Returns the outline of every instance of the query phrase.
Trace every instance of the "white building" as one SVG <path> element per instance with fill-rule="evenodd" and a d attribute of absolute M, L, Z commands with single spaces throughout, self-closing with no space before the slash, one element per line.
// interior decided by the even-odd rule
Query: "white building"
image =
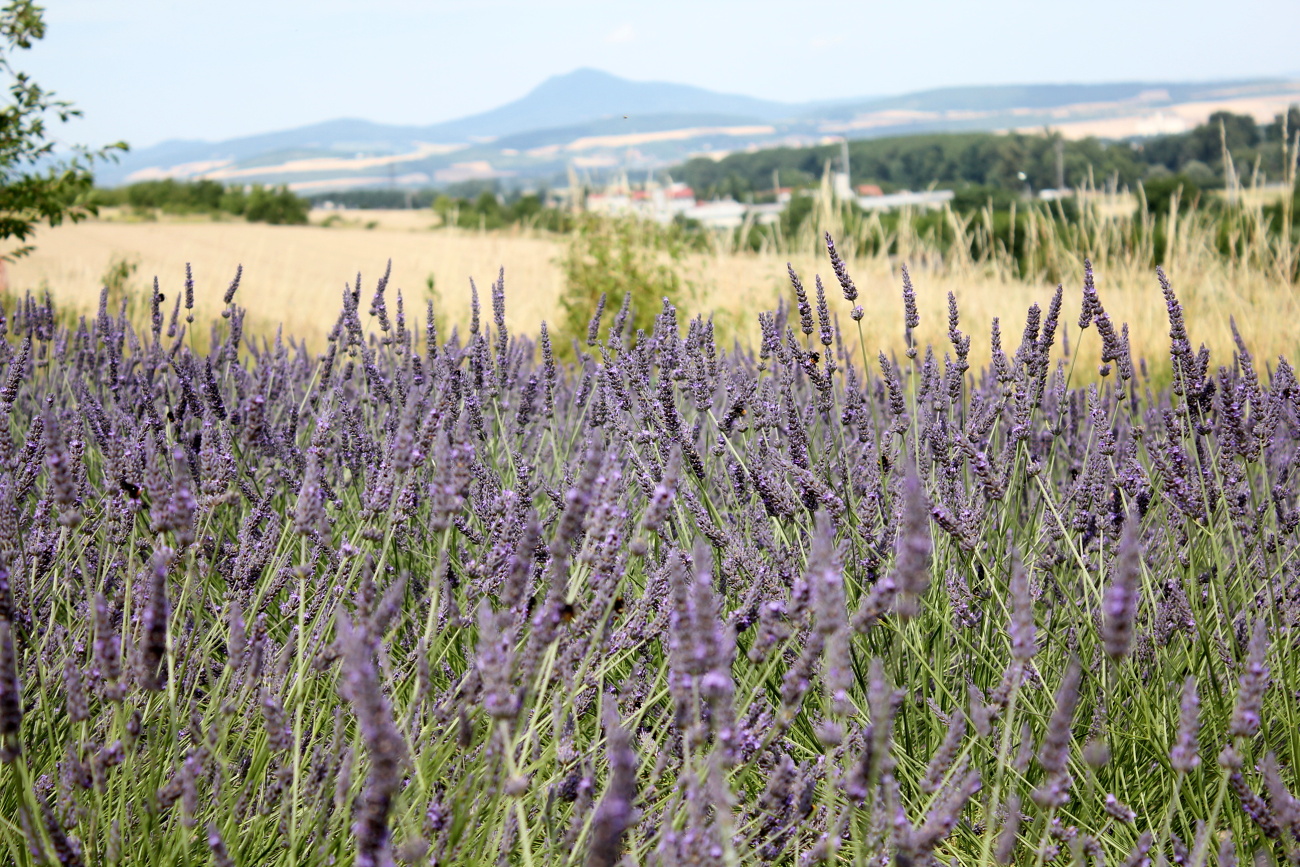
<path fill-rule="evenodd" d="M 791 198 L 791 190 L 780 190 L 777 202 L 760 204 L 743 203 L 731 198 L 710 201 L 696 200 L 693 188 L 678 182 L 659 183 L 650 180 L 640 189 L 633 189 L 624 175 L 599 192 L 589 193 L 586 198 L 586 210 L 592 213 L 614 216 L 636 216 L 663 224 L 669 223 L 679 216 L 697 222 L 706 229 L 733 230 L 743 225 L 747 218 L 752 224 L 769 225 L 777 222 Z"/>
<path fill-rule="evenodd" d="M 679 214 L 687 213 L 696 207 L 694 192 L 689 186 L 680 183 L 659 184 L 651 181 L 642 189 L 631 189 L 625 181 L 611 185 L 601 192 L 589 194 L 586 200 L 587 211 L 595 213 L 617 216 L 633 214 L 662 223 L 669 223 Z"/>
<path fill-rule="evenodd" d="M 927 191 L 903 191 L 882 195 L 862 196 L 857 199 L 859 206 L 865 210 L 892 210 L 905 207 L 932 209 L 940 208 L 943 204 L 952 200 L 955 194 L 953 190 L 929 190 Z"/>
<path fill-rule="evenodd" d="M 704 228 L 717 229 L 733 229 L 739 227 L 744 221 L 747 205 L 730 198 L 726 199 L 695 203 L 692 208 L 684 212 L 685 217 L 699 222 Z"/>

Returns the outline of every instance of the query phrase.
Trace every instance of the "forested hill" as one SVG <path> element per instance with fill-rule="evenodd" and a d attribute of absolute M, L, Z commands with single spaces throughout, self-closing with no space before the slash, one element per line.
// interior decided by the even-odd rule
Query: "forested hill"
<path fill-rule="evenodd" d="M 851 141 L 848 146 L 851 178 L 854 184 L 875 183 L 887 192 L 895 189 L 956 188 L 966 185 L 992 186 L 1012 190 L 1079 186 L 1091 179 L 1099 186 L 1112 177 L 1131 188 L 1143 178 L 1170 173 L 1186 173 L 1204 187 L 1222 183 L 1224 168 L 1222 142 L 1226 140 L 1238 174 L 1251 178 L 1257 161 L 1264 179 L 1280 180 L 1284 165 L 1281 117 L 1268 124 L 1257 124 L 1251 117 L 1223 112 L 1186 133 L 1130 142 L 1104 142 L 1096 139 L 1066 140 L 1054 135 L 980 132 L 927 134 Z M 780 147 L 730 155 L 720 160 L 702 156 L 667 170 L 674 180 L 685 181 L 703 198 L 770 194 L 775 186 L 796 187 L 817 182 L 828 167 L 840 168 L 841 144 L 812 147 Z M 1288 138 L 1300 127 L 1300 108 L 1289 109 Z"/>

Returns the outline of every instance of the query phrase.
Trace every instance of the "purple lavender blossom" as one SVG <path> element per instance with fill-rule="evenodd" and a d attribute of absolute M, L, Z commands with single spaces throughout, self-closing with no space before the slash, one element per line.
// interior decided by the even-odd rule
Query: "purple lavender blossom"
<path fill-rule="evenodd" d="M 827 231 L 825 238 L 828 253 L 837 278 L 842 288 L 845 300 L 852 304 L 856 301 L 858 294 L 857 288 L 848 274 L 846 266 L 837 251 L 832 236 Z"/>
<path fill-rule="evenodd" d="M 897 537 L 894 582 L 898 592 L 894 610 L 902 621 L 914 618 L 919 613 L 919 601 L 930 585 L 930 563 L 933 545 L 930 532 L 929 514 L 930 510 L 915 466 L 909 461 L 904 478 L 899 532 Z"/>
<path fill-rule="evenodd" d="M 610 768 L 609 782 L 605 794 L 596 807 L 592 822 L 591 840 L 585 862 L 588 867 L 614 867 L 619 861 L 623 846 L 623 838 L 633 821 L 636 792 L 637 758 L 632 748 L 630 735 L 612 710 L 606 724 L 606 734 Z"/>
<path fill-rule="evenodd" d="M 345 617 L 336 621 L 343 658 L 343 672 L 339 690 L 353 707 L 371 764 L 369 776 L 361 796 L 353 831 L 357 839 L 357 864 L 361 867 L 391 867 L 393 860 L 388 822 L 393 800 L 401 783 L 400 770 L 406 755 L 405 743 L 393 720 L 391 708 L 380 687 L 379 677 L 373 659 L 375 649 L 363 626 L 352 625 Z"/>
<path fill-rule="evenodd" d="M 1229 726 L 1229 734 L 1234 737 L 1251 737 L 1259 730 L 1262 699 L 1269 681 L 1269 669 L 1267 663 L 1268 641 L 1267 620 L 1261 617 L 1256 620 L 1249 643 L 1247 657 L 1238 682 L 1237 696 Z"/>
<path fill-rule="evenodd" d="M 1111 581 L 1105 592 L 1103 603 L 1103 641 L 1106 652 L 1114 662 L 1120 662 L 1129 655 L 1133 639 L 1134 621 L 1137 614 L 1141 573 L 1141 550 L 1138 531 L 1139 519 L 1136 514 L 1129 516 L 1125 524 L 1112 569 Z"/>
<path fill-rule="evenodd" d="M 1199 713 L 1200 703 L 1194 676 L 1190 675 L 1185 679 L 1180 702 L 1179 721 L 1176 740 L 1170 755 L 1172 768 L 1179 773 L 1190 773 L 1200 765 L 1198 735 L 1200 724 Z"/>

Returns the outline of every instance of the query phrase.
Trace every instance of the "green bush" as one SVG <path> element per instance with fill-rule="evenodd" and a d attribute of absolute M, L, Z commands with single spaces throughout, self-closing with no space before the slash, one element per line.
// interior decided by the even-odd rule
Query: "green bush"
<path fill-rule="evenodd" d="M 1143 185 L 1145 195 L 1146 211 L 1157 215 L 1168 214 L 1173 197 L 1178 195 L 1178 205 L 1180 212 L 1185 212 L 1198 203 L 1203 205 L 1200 185 L 1186 175 L 1180 174 L 1149 178 Z"/>
<path fill-rule="evenodd" d="M 492 190 L 484 189 L 474 198 L 457 198 L 445 193 L 439 194 L 431 206 L 440 219 L 443 226 L 453 226 L 468 229 L 494 230 L 520 225 L 543 230 L 562 233 L 569 232 L 573 224 L 571 216 L 564 211 L 546 207 L 540 196 L 534 193 L 524 194 L 512 200 L 500 200 Z"/>
<path fill-rule="evenodd" d="M 220 207 L 222 211 L 238 216 L 244 215 L 248 200 L 248 195 L 242 187 L 229 187 L 222 196 Z"/>
<path fill-rule="evenodd" d="M 278 224 L 305 224 L 311 203 L 291 192 L 286 186 L 270 188 L 255 186 L 248 190 L 237 186 L 227 187 L 214 180 L 179 181 L 172 178 L 156 181 L 146 181 L 119 188 L 94 190 L 87 200 L 95 206 L 128 206 L 143 214 L 150 214 L 156 211 L 173 214 L 214 214 L 225 213 L 246 218 L 251 221 Z"/>
<path fill-rule="evenodd" d="M 1023 210 L 1023 204 L 1020 204 L 1020 193 L 1003 187 L 984 184 L 971 184 L 955 190 L 951 206 L 953 210 L 963 213 L 977 212 L 991 204 L 995 211 L 1008 211 L 1013 203 L 1018 203 Z"/>
<path fill-rule="evenodd" d="M 247 195 L 247 200 L 242 211 L 244 217 L 251 222 L 264 222 L 270 224 L 307 224 L 309 207 L 307 201 L 295 195 L 285 186 L 274 188 L 266 188 L 260 185 L 254 185 Z"/>
<path fill-rule="evenodd" d="M 562 314 L 560 347 L 564 351 L 572 340 L 586 341 L 592 314 L 603 296 L 608 310 L 619 310 L 627 297 L 630 307 L 628 321 L 633 332 L 639 328 L 650 330 L 663 299 L 677 305 L 695 288 L 680 276 L 680 264 L 688 249 L 686 235 L 676 226 L 663 227 L 632 217 L 613 219 L 588 215 L 577 218 L 568 248 L 560 263 L 565 277 L 565 288 L 560 299 Z"/>

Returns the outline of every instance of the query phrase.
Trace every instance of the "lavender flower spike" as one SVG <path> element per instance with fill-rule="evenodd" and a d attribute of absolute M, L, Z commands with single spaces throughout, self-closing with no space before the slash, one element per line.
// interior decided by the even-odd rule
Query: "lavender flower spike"
<path fill-rule="evenodd" d="M 1120 662 L 1129 655 L 1133 639 L 1134 623 L 1138 608 L 1141 565 L 1141 550 L 1138 532 L 1139 519 L 1135 512 L 1126 521 L 1113 566 L 1111 582 L 1105 593 L 1104 602 L 1103 641 L 1107 655 L 1115 662 Z"/>
<path fill-rule="evenodd" d="M 915 291 L 906 265 L 902 265 L 901 269 L 903 284 L 903 295 L 905 314 L 905 326 L 909 333 L 919 326 L 919 313 L 917 308 Z"/>
<path fill-rule="evenodd" d="M 232 303 L 234 296 L 238 289 L 242 276 L 242 264 L 239 264 L 234 277 L 228 287 L 223 297 L 223 303 L 228 305 Z"/>
<path fill-rule="evenodd" d="M 1185 679 L 1180 702 L 1179 724 L 1175 744 L 1170 753 L 1171 764 L 1175 771 L 1188 774 L 1200 764 L 1198 744 L 1199 720 L 1199 699 L 1195 677 L 1190 675 Z"/>
<path fill-rule="evenodd" d="M 358 851 L 355 863 L 360 867 L 394 867 L 388 820 L 392 802 L 401 785 L 401 764 L 405 756 L 405 744 L 394 722 L 390 705 L 380 686 L 379 675 L 373 658 L 375 651 L 364 625 L 353 625 L 344 617 L 339 617 L 337 626 L 343 658 L 343 678 L 339 690 L 353 707 L 371 764 L 370 774 L 362 793 L 353 830 L 357 838 Z"/>
<path fill-rule="evenodd" d="M 1061 806 L 1068 802 L 1071 779 L 1067 772 L 1069 750 L 1072 737 L 1072 724 L 1079 697 L 1081 671 L 1077 662 L 1071 662 L 1062 682 L 1056 693 L 1056 707 L 1051 717 L 1039 751 L 1039 764 L 1047 774 L 1045 780 L 1032 794 L 1033 799 L 1040 807 Z"/>
<path fill-rule="evenodd" d="M 796 294 L 797 306 L 800 317 L 801 330 L 807 337 L 813 333 L 814 328 L 812 307 L 809 302 L 806 290 L 791 264 L 787 262 L 787 270 L 793 287 Z"/>
<path fill-rule="evenodd" d="M 846 300 L 851 303 L 855 302 L 858 296 L 858 291 L 847 271 L 845 264 L 837 252 L 834 241 L 830 233 L 826 231 L 825 240 L 829 256 L 837 278 L 842 288 L 843 294 Z"/>
<path fill-rule="evenodd" d="M 1013 549 L 1011 553 L 1011 573 L 1010 580 L 1011 614 L 1010 632 L 1012 657 L 1019 661 L 1026 661 L 1032 658 L 1036 651 L 1035 622 L 1032 597 L 1030 593 L 1028 578 L 1018 551 Z"/>
<path fill-rule="evenodd" d="M 173 554 L 170 549 L 162 548 L 154 554 L 150 566 L 148 589 L 149 596 L 142 615 L 143 633 L 139 659 L 139 677 L 141 686 L 146 690 L 159 691 L 165 686 L 168 676 L 167 649 L 168 621 L 171 614 L 167 593 L 167 577 Z"/>
<path fill-rule="evenodd" d="M 1256 622 L 1248 648 L 1248 654 L 1245 666 L 1240 676 L 1237 695 L 1229 727 L 1229 734 L 1235 737 L 1251 737 L 1258 732 L 1261 722 L 1260 714 L 1263 695 L 1268 685 L 1269 671 L 1267 664 L 1268 638 L 1266 618 L 1260 617 Z"/>
<path fill-rule="evenodd" d="M 907 620 L 918 615 L 920 598 L 930 585 L 930 561 L 933 545 L 930 532 L 929 508 L 916 467 L 909 461 L 903 485 L 903 499 L 900 531 L 898 535 L 895 565 L 895 582 L 898 592 L 895 610 L 900 619 Z"/>
<path fill-rule="evenodd" d="M 613 867 L 619 862 L 623 846 L 623 839 L 634 818 L 634 802 L 636 794 L 637 757 L 632 747 L 630 734 L 618 720 L 614 701 L 607 704 L 606 733 L 610 767 L 609 783 L 605 795 L 597 806 L 592 822 L 591 841 L 586 860 L 587 867 Z"/>

